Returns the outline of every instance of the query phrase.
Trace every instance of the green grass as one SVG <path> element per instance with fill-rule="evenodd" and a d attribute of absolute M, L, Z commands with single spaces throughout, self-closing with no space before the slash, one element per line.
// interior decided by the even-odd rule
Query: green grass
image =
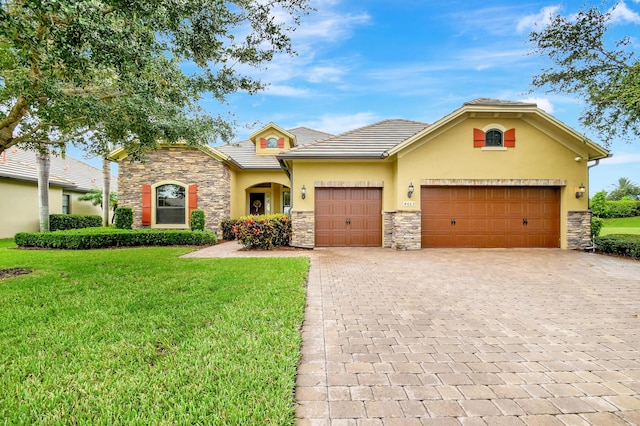
<path fill-rule="evenodd" d="M 605 235 L 616 234 L 633 234 L 640 235 L 640 216 L 635 217 L 623 218 L 604 219 L 604 223 L 600 233 L 603 237 Z"/>
<path fill-rule="evenodd" d="M 0 240 L 0 269 L 18 267 L 32 269 L 34 273 L 0 281 L 0 417 L 4 424 L 204 424 L 219 425 L 294 424 L 294 387 L 301 340 L 299 329 L 303 320 L 304 294 L 308 265 L 307 258 L 178 259 L 190 249 L 173 247 L 78 251 L 34 250 L 15 249 L 11 240 Z"/>

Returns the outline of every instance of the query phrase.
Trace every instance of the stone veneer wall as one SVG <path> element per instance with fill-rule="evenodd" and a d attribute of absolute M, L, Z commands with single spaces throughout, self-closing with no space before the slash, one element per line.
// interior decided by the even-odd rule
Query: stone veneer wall
<path fill-rule="evenodd" d="M 206 229 L 216 233 L 221 237 L 220 220 L 230 217 L 230 171 L 226 165 L 196 148 L 175 146 L 170 148 L 161 148 L 148 154 L 145 163 L 136 162 L 132 163 L 127 159 L 119 163 L 118 192 L 119 206 L 133 208 L 134 220 L 133 226 L 137 228 L 142 227 L 142 184 L 153 185 L 162 181 L 178 181 L 187 185 L 197 184 L 197 208 L 205 212 Z"/>
<path fill-rule="evenodd" d="M 590 210 L 584 211 L 569 211 L 567 217 L 567 249 L 585 249 L 591 246 L 591 219 L 592 215 Z"/>
<path fill-rule="evenodd" d="M 290 245 L 294 247 L 309 248 L 314 248 L 315 242 L 315 235 L 314 231 L 315 227 L 315 222 L 314 211 L 291 211 L 292 236 Z"/>
<path fill-rule="evenodd" d="M 391 248 L 393 241 L 393 219 L 396 212 L 394 211 L 383 211 L 382 222 L 383 229 L 382 230 L 383 234 L 382 235 L 382 244 L 383 248 Z"/>
<path fill-rule="evenodd" d="M 421 211 L 398 211 L 393 214 L 392 223 L 393 230 L 392 237 L 391 248 L 398 250 L 417 250 L 421 249 Z"/>

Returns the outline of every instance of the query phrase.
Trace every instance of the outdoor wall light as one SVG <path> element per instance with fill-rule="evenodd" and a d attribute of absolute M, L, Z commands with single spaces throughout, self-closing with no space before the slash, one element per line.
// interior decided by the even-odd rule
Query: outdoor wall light
<path fill-rule="evenodd" d="M 408 191 L 407 196 L 408 194 L 408 198 L 411 198 L 414 192 L 414 187 L 413 183 L 410 183 L 409 188 L 408 186 Z"/>
<path fill-rule="evenodd" d="M 584 184 L 580 183 L 582 184 L 577 188 L 575 195 L 576 198 L 578 199 L 584 197 L 584 196 L 586 189 L 584 185 Z"/>
<path fill-rule="evenodd" d="M 301 189 L 301 198 L 304 199 L 306 198 L 306 188 L 304 184 Z"/>

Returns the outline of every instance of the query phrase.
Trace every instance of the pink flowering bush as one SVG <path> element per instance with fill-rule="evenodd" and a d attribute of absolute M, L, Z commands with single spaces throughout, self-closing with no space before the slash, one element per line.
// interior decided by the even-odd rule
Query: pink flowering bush
<path fill-rule="evenodd" d="M 271 214 L 258 216 L 250 215 L 239 218 L 233 228 L 236 238 L 243 247 L 250 249 L 259 249 L 268 250 L 278 246 L 285 246 L 289 245 L 291 233 L 291 226 L 290 217 L 285 214 Z"/>

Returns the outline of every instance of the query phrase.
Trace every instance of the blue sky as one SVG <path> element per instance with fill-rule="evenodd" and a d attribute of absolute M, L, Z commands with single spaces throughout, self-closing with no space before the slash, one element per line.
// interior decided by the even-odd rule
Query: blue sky
<path fill-rule="evenodd" d="M 228 105 L 220 105 L 211 100 L 203 100 L 204 107 L 213 113 L 231 112 L 239 123 L 249 126 L 237 128 L 241 140 L 261 125 L 272 121 L 285 128 L 304 126 L 332 133 L 338 133 L 390 118 L 401 118 L 431 123 L 459 107 L 465 102 L 481 97 L 531 101 L 575 129 L 603 144 L 577 122 L 582 106 L 579 100 L 567 95 L 550 94 L 539 91 L 531 93 L 530 79 L 545 66 L 544 59 L 530 54 L 532 47 L 527 41 L 529 32 L 537 25 L 545 24 L 551 14 L 571 15 L 579 10 L 584 1 L 533 1 L 487 0 L 482 2 L 413 0 L 311 0 L 317 10 L 304 18 L 292 38 L 297 57 L 279 56 L 263 70 L 242 70 L 270 84 L 265 92 L 251 96 L 241 93 L 230 96 Z M 609 146 L 614 155 L 591 170 L 590 191 L 611 190 L 619 177 L 626 177 L 640 185 L 640 140 L 630 144 L 613 140 Z M 610 33 L 613 38 L 632 37 L 636 51 L 640 45 L 640 0 L 626 0 L 618 3 Z M 604 10 L 612 7 L 614 2 L 591 0 L 588 4 L 598 5 Z"/>

